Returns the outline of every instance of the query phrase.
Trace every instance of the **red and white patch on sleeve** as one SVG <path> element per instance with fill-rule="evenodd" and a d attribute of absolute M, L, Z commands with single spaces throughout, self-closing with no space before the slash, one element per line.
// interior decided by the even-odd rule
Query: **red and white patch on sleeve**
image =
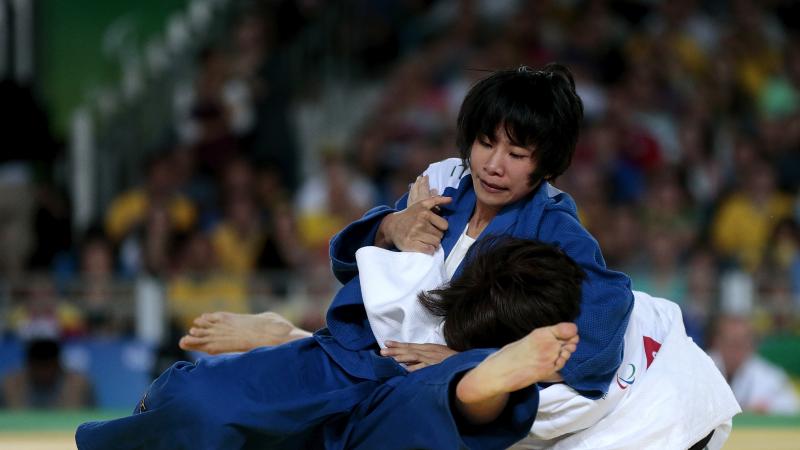
<path fill-rule="evenodd" d="M 646 358 L 647 361 L 646 368 L 649 368 L 653 361 L 662 344 L 647 336 L 643 336 L 643 340 Z"/>

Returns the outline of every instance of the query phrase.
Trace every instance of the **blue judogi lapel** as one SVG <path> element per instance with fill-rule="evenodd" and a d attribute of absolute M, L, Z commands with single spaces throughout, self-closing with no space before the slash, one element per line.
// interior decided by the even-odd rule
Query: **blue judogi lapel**
<path fill-rule="evenodd" d="M 543 181 L 532 193 L 512 204 L 506 206 L 491 221 L 478 237 L 480 239 L 487 236 L 502 235 L 509 235 L 525 238 L 535 238 L 538 230 L 538 225 L 548 200 L 549 184 Z M 442 240 L 442 246 L 446 256 L 448 256 L 466 227 L 476 204 L 476 195 L 472 185 L 472 178 L 466 175 L 461 181 L 458 189 L 451 192 L 445 191 L 445 195 L 451 194 L 453 200 L 450 204 L 443 207 L 443 217 L 447 218 L 449 226 Z M 455 272 L 454 277 L 459 276 L 466 261 L 462 261 Z"/>

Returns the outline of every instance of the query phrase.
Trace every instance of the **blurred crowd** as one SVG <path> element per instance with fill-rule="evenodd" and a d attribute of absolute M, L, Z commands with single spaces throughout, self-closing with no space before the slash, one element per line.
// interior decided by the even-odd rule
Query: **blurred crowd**
<path fill-rule="evenodd" d="M 70 200 L 58 182 L 58 144 L 48 141 L 46 119 L 27 90 L 8 85 L 2 87 L 30 104 L 31 129 L 8 132 L 24 134 L 0 164 L 0 277 L 9 293 L 5 330 L 18 336 L 62 338 L 91 335 L 130 335 L 135 328 L 130 283 L 144 276 L 162 281 L 174 335 L 186 329 L 197 314 L 211 310 L 257 311 L 266 303 L 308 329 L 324 326 L 324 310 L 337 286 L 330 273 L 326 244 L 333 234 L 375 204 L 392 203 L 431 162 L 456 155 L 454 134 L 458 107 L 471 84 L 495 69 L 560 61 L 573 71 L 585 108 L 585 124 L 571 168 L 553 184 L 575 197 L 582 222 L 598 240 L 608 265 L 631 275 L 633 288 L 675 301 L 682 307 L 688 333 L 716 356 L 730 381 L 753 358 L 760 339 L 800 334 L 800 6 L 788 1 L 490 1 L 349 1 L 349 16 L 331 37 L 333 57 L 353 67 L 350 83 L 379 84 L 379 97 L 346 142 L 312 149 L 320 169 L 304 175 L 293 105 L 323 95 L 324 85 L 300 85 L 286 75 L 287 50 L 303 29 L 326 17 L 326 1 L 255 1 L 235 16 L 223 40 L 197 54 L 194 81 L 174 89 L 174 122 L 166 125 L 170 137 L 142 163 L 141 182 L 118 193 L 92 228 L 75 233 L 70 224 Z M 26 151 L 30 135 L 42 141 L 34 154 Z M 731 345 L 735 327 L 742 322 L 739 345 Z M 761 398 L 752 409 L 773 411 Z M 775 411 L 798 412 L 795 406 Z"/>

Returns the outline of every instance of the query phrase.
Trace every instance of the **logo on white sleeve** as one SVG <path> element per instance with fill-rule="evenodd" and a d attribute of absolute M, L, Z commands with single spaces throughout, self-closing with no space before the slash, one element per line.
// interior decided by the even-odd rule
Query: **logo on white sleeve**
<path fill-rule="evenodd" d="M 635 364 L 628 364 L 619 370 L 617 374 L 616 381 L 619 387 L 624 390 L 626 389 L 635 382 L 636 368 Z"/>

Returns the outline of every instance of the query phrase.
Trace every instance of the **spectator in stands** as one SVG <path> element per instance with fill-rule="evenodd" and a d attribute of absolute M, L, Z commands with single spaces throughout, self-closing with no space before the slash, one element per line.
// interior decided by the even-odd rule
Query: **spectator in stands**
<path fill-rule="evenodd" d="M 783 39 L 782 32 L 774 29 L 771 24 L 774 19 L 773 14 L 758 2 L 746 1 L 732 3 L 730 10 L 732 14 L 731 23 L 724 38 L 723 46 L 733 55 L 735 73 L 737 82 L 742 90 L 750 99 L 754 99 L 767 81 L 769 76 L 780 68 L 782 61 L 778 43 Z"/>
<path fill-rule="evenodd" d="M 752 325 L 746 317 L 722 316 L 716 322 L 712 339 L 710 355 L 730 385 L 738 402 L 744 411 L 768 414 L 797 414 L 800 410 L 800 403 L 796 392 L 785 372 L 780 368 L 768 362 L 756 354 L 756 340 Z"/>
<path fill-rule="evenodd" d="M 636 108 L 641 106 L 634 101 L 633 95 L 627 92 L 624 84 L 620 83 L 608 89 L 608 107 L 606 115 L 610 132 L 614 134 L 613 138 L 619 147 L 612 148 L 614 154 L 607 156 L 608 164 L 606 168 L 606 176 L 611 182 L 610 198 L 605 200 L 623 203 L 641 200 L 645 190 L 645 176 L 661 168 L 664 158 L 658 141 L 649 129 L 636 120 Z"/>
<path fill-rule="evenodd" d="M 227 134 L 231 134 L 227 138 L 244 135 L 252 130 L 254 115 L 251 91 L 245 82 L 233 75 L 233 61 L 224 50 L 216 48 L 205 48 L 200 52 L 197 62 L 199 69 L 193 84 L 188 83 L 177 88 L 174 97 L 177 118 L 178 131 L 184 141 L 191 144 L 208 137 L 202 134 L 208 131 L 202 121 L 210 117 L 196 113 L 202 110 L 209 111 L 212 106 L 218 109 L 221 128 Z M 222 154 L 216 157 L 225 158 L 231 156 Z"/>
<path fill-rule="evenodd" d="M 247 286 L 242 278 L 234 275 L 221 273 L 213 245 L 205 234 L 196 231 L 189 235 L 180 252 L 176 275 L 171 278 L 167 286 L 167 301 L 176 329 L 180 330 L 189 328 L 194 317 L 207 311 L 222 310 L 242 313 L 250 311 L 247 301 Z"/>
<path fill-rule="evenodd" d="M 791 293 L 795 300 L 796 308 L 800 311 L 800 227 L 795 220 L 790 217 L 779 222 L 769 240 L 766 250 L 764 269 L 767 271 L 783 275 L 788 280 Z"/>
<path fill-rule="evenodd" d="M 682 156 L 681 161 L 681 170 L 685 173 L 687 189 L 693 201 L 693 206 L 700 211 L 707 211 L 718 198 L 723 186 L 723 165 L 719 159 L 715 158 L 712 137 L 711 138 L 712 128 L 710 123 L 703 123 L 697 120 L 685 120 L 682 125 L 679 136 Z"/>
<path fill-rule="evenodd" d="M 55 180 L 37 182 L 35 194 L 36 203 L 34 212 L 33 229 L 35 233 L 34 249 L 28 261 L 28 269 L 36 271 L 43 270 L 49 270 L 68 260 L 68 255 L 72 245 L 71 217 L 72 213 L 71 205 L 66 193 Z M 57 179 L 56 175 L 52 174 L 53 179 Z"/>
<path fill-rule="evenodd" d="M 112 246 L 101 230 L 91 230 L 83 240 L 80 255 L 80 282 L 78 286 L 78 305 L 82 310 L 85 317 L 87 332 L 92 335 L 112 335 L 125 332 L 132 329 L 131 314 L 126 314 L 126 307 L 132 306 L 123 304 L 117 296 L 119 291 L 115 289 L 114 270 L 114 258 Z"/>
<path fill-rule="evenodd" d="M 717 312 L 718 304 L 719 276 L 716 257 L 713 251 L 705 246 L 697 246 L 690 251 L 686 263 L 686 295 L 682 308 L 685 326 L 688 335 L 702 348 L 706 349 L 707 329 L 711 317 Z"/>
<path fill-rule="evenodd" d="M 221 205 L 224 209 L 226 199 L 253 195 L 256 188 L 256 176 L 254 168 L 250 161 L 244 158 L 238 157 L 232 159 L 225 164 L 220 173 L 220 193 Z"/>
<path fill-rule="evenodd" d="M 778 222 L 792 214 L 792 199 L 777 189 L 774 171 L 769 162 L 761 157 L 756 157 L 746 168 L 742 166 L 741 183 L 735 191 L 722 202 L 713 220 L 711 235 L 716 250 L 733 262 L 752 272 L 760 266 L 769 238 Z"/>
<path fill-rule="evenodd" d="M 654 296 L 671 299 L 680 305 L 683 304 L 686 292 L 686 283 L 685 274 L 681 268 L 680 258 L 685 249 L 679 235 L 674 230 L 662 225 L 652 225 L 641 231 L 645 234 L 644 244 L 645 248 L 642 260 L 630 271 L 634 289 L 647 292 Z"/>
<path fill-rule="evenodd" d="M 215 102 L 207 102 L 195 106 L 192 111 L 192 117 L 198 122 L 198 137 L 193 146 L 193 150 L 196 156 L 200 173 L 209 176 L 218 176 L 220 169 L 225 167 L 240 152 L 238 139 L 233 135 L 226 121 L 223 107 Z"/>
<path fill-rule="evenodd" d="M 278 166 L 272 163 L 267 162 L 259 165 L 256 169 L 255 182 L 255 194 L 259 204 L 260 209 L 265 213 L 269 215 L 275 214 L 276 210 L 287 205 L 291 205 L 292 201 L 291 196 L 281 174 Z"/>
<path fill-rule="evenodd" d="M 170 227 L 180 231 L 185 231 L 191 228 L 195 220 L 195 208 L 188 199 L 176 191 L 176 187 L 173 182 L 169 158 L 165 155 L 155 155 L 150 158 L 146 165 L 146 179 L 144 185 L 133 188 L 121 194 L 112 201 L 106 216 L 106 232 L 112 241 L 118 243 L 145 223 L 149 210 L 156 206 L 163 206 L 167 212 Z"/>
<path fill-rule="evenodd" d="M 251 194 L 242 193 L 227 198 L 224 204 L 225 211 L 225 217 L 214 229 L 211 234 L 211 240 L 221 271 L 228 273 L 242 275 L 250 274 L 255 268 L 258 259 L 266 242 L 266 234 L 254 200 Z"/>
<path fill-rule="evenodd" d="M 30 168 L 26 163 L 18 162 L 0 162 L 0 218 L 0 275 L 6 276 L 18 276 L 22 271 L 35 245 L 35 237 L 33 233 L 33 225 L 35 202 L 33 194 L 34 189 Z"/>
<path fill-rule="evenodd" d="M 296 219 L 296 215 L 289 192 L 277 167 L 272 164 L 263 164 L 256 170 L 255 193 L 261 217 L 267 233 L 265 244 L 256 263 L 258 270 L 279 271 L 287 271 L 302 267 L 307 257 L 305 250 L 301 244 Z M 284 284 L 287 277 L 282 276 Z"/>
<path fill-rule="evenodd" d="M 37 191 L 44 191 L 43 186 L 51 165 L 59 150 L 55 137 L 51 134 L 49 121 L 45 110 L 37 99 L 37 92 L 20 78 L 15 82 L 9 72 L 5 72 L 0 79 L 0 135 L 0 228 L 0 278 L 15 277 L 22 274 L 31 257 L 37 257 L 42 250 L 62 250 L 57 239 L 65 234 L 56 231 L 38 241 L 36 235 L 39 210 L 48 206 L 44 202 L 48 198 L 37 198 Z M 52 243 L 56 248 L 47 248 Z"/>
<path fill-rule="evenodd" d="M 631 273 L 635 271 L 636 265 L 641 261 L 644 251 L 644 236 L 640 231 L 642 226 L 637 215 L 637 211 L 632 205 L 625 205 L 606 209 L 601 215 L 595 216 L 595 220 L 602 219 L 599 223 L 597 221 L 593 222 L 597 228 L 597 238 L 602 248 L 607 249 L 604 254 L 608 266 Z M 596 208 L 595 212 L 600 212 L 602 208 Z"/>
<path fill-rule="evenodd" d="M 18 298 L 17 304 L 12 308 L 8 319 L 12 330 L 20 337 L 24 339 L 32 339 L 42 337 L 55 339 L 66 337 L 83 335 L 86 331 L 82 311 L 63 299 L 55 288 L 52 280 L 45 276 L 37 276 L 29 279 L 23 288 L 13 294 Z"/>
<path fill-rule="evenodd" d="M 800 186 L 800 154 L 797 150 L 800 146 L 800 86 L 800 35 L 794 34 L 784 47 L 784 70 L 775 72 L 772 77 L 763 87 L 758 99 L 759 120 L 759 127 L 765 137 L 768 151 L 776 162 L 779 184 L 782 188 L 795 192 Z"/>
<path fill-rule="evenodd" d="M 694 241 L 699 229 L 699 223 L 695 209 L 689 201 L 688 194 L 684 187 L 677 170 L 671 167 L 664 168 L 648 176 L 647 190 L 645 194 L 645 201 L 642 206 L 644 227 L 654 227 L 669 231 L 678 247 L 680 256 Z"/>
<path fill-rule="evenodd" d="M 67 409 L 88 408 L 94 406 L 94 396 L 92 384 L 84 375 L 74 372 L 63 367 L 60 361 L 60 345 L 57 340 L 45 339 L 34 339 L 27 344 L 25 367 L 5 376 L 2 381 L 2 397 L 0 405 L 10 409 Z"/>
<path fill-rule="evenodd" d="M 260 166 L 256 171 L 255 190 L 259 211 L 267 232 L 267 241 L 258 258 L 257 267 L 261 270 L 288 270 L 300 267 L 306 257 L 304 249 L 301 245 L 296 220 L 296 215 L 290 195 L 277 166 L 268 163 Z"/>
<path fill-rule="evenodd" d="M 322 174 L 306 181 L 301 188 L 296 199 L 301 238 L 306 245 L 313 248 L 323 247 L 327 250 L 328 241 L 336 232 L 355 219 L 373 205 L 375 195 L 374 188 L 362 177 L 355 172 L 339 149 L 330 147 L 323 150 L 322 161 L 323 169 Z"/>
<path fill-rule="evenodd" d="M 178 146 L 172 151 L 171 158 L 172 175 L 178 190 L 194 204 L 197 210 L 197 226 L 204 228 L 210 223 L 219 218 L 215 216 L 218 202 L 218 183 L 216 179 L 199 171 L 197 157 L 193 147 L 187 146 Z"/>
<path fill-rule="evenodd" d="M 758 296 L 756 300 L 756 307 L 753 315 L 756 323 L 756 331 L 765 334 L 788 334 L 796 331 L 795 309 L 792 294 L 790 274 L 786 271 L 763 269 L 756 274 L 755 280 Z"/>
<path fill-rule="evenodd" d="M 233 70 L 235 79 L 246 89 L 248 108 L 252 108 L 253 118 L 253 129 L 243 146 L 255 160 L 263 163 L 269 161 L 274 162 L 280 169 L 286 186 L 292 190 L 296 190 L 300 183 L 300 157 L 291 110 L 294 78 L 303 74 L 295 70 L 285 49 L 276 47 L 274 33 L 288 24 L 279 22 L 266 8 L 252 7 L 233 26 L 232 36 Z M 319 82 L 319 77 L 308 77 L 308 81 Z"/>
<path fill-rule="evenodd" d="M 106 214 L 105 223 L 106 232 L 113 244 L 119 245 L 123 272 L 127 274 L 137 274 L 143 269 L 155 274 L 164 274 L 167 269 L 170 244 L 174 233 L 185 232 L 191 229 L 196 219 L 195 207 L 188 198 L 179 192 L 172 176 L 171 160 L 168 155 L 155 155 L 147 162 L 147 175 L 144 185 L 133 188 L 121 194 L 113 200 Z"/>

